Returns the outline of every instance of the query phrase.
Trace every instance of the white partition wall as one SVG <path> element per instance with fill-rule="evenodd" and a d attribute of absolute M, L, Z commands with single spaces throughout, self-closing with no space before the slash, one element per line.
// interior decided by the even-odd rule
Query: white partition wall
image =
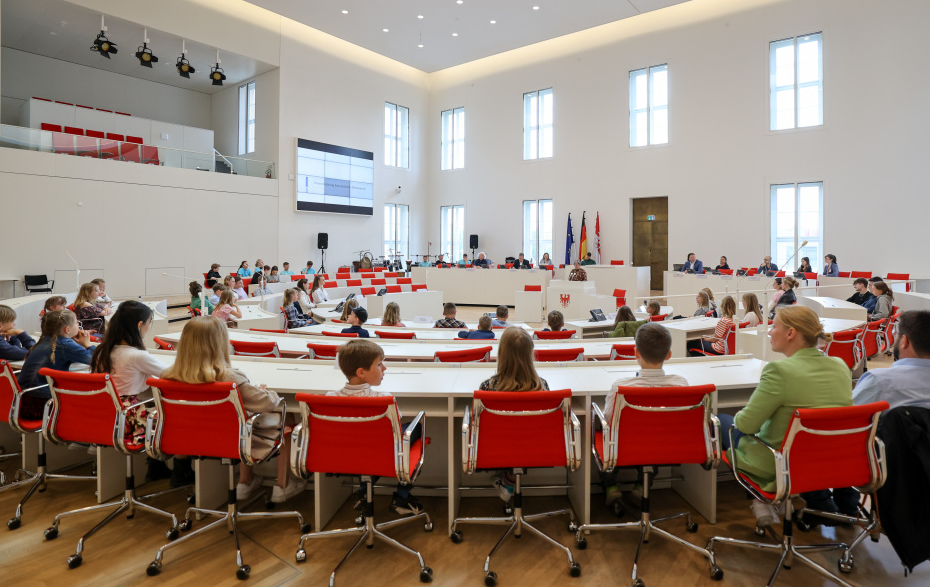
<path fill-rule="evenodd" d="M 626 289 L 626 297 L 630 300 L 635 297 L 642 297 L 650 295 L 650 267 L 640 267 L 604 265 L 591 265 L 582 267 L 586 272 L 588 280 L 596 283 L 596 293 L 603 295 L 612 295 L 615 289 Z M 560 269 L 555 269 L 556 278 L 566 280 L 574 266 L 570 265 Z"/>

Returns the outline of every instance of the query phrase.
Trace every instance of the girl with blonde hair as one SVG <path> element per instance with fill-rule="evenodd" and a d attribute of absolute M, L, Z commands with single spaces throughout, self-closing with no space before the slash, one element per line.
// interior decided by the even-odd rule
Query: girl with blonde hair
<path fill-rule="evenodd" d="M 254 423 L 252 441 L 252 454 L 258 458 L 264 458 L 274 446 L 274 440 L 280 427 L 280 414 L 276 410 L 280 399 L 277 393 L 269 389 L 263 384 L 254 386 L 243 373 L 231 366 L 229 351 L 230 346 L 227 328 L 220 321 L 207 317 L 197 317 L 189 321 L 183 328 L 181 341 L 174 364 L 162 373 L 162 378 L 192 384 L 223 382 L 236 382 L 248 418 L 257 413 L 262 414 Z M 304 490 L 306 482 L 288 476 L 289 435 L 285 434 L 277 465 L 277 485 L 273 488 L 271 502 L 280 503 Z M 254 474 L 251 467 L 241 464 L 239 483 L 236 488 L 238 500 L 245 500 L 261 486 L 263 478 Z"/>
<path fill-rule="evenodd" d="M 755 327 L 763 323 L 764 319 L 761 312 L 759 302 L 755 293 L 747 293 L 742 296 L 742 302 L 744 310 L 744 321 L 748 321 L 748 327 Z"/>
<path fill-rule="evenodd" d="M 387 326 L 404 327 L 405 325 L 401 320 L 401 316 L 399 306 L 396 302 L 389 302 L 385 308 L 383 316 L 381 326 Z"/>
<path fill-rule="evenodd" d="M 734 350 L 727 347 L 726 343 L 730 330 L 734 326 L 733 317 L 736 311 L 735 300 L 730 296 L 726 296 L 722 301 L 720 307 L 720 311 L 722 315 L 718 320 L 713 337 L 703 337 L 698 340 L 689 341 L 687 346 L 690 356 L 721 355 Z"/>
<path fill-rule="evenodd" d="M 702 317 L 711 312 L 710 299 L 708 295 L 705 291 L 702 290 L 696 293 L 696 301 L 698 305 L 692 317 Z"/>
<path fill-rule="evenodd" d="M 101 335 L 105 334 L 106 324 L 104 316 L 111 314 L 112 310 L 99 305 L 97 302 L 100 292 L 99 286 L 95 282 L 90 282 L 82 285 L 73 304 L 74 312 L 77 318 L 81 323 L 83 329 L 92 333 L 95 332 Z"/>
<path fill-rule="evenodd" d="M 236 293 L 228 289 L 221 292 L 219 301 L 211 316 L 217 318 L 224 324 L 232 328 L 238 328 L 238 323 L 232 318 L 242 318 L 242 313 L 236 303 L 237 298 Z"/>

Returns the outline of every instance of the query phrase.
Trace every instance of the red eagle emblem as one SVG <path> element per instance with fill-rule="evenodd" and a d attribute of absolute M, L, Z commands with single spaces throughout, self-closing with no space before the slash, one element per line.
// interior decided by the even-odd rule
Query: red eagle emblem
<path fill-rule="evenodd" d="M 560 294 L 560 302 L 563 308 L 566 308 L 570 303 L 570 295 L 572 294 Z"/>

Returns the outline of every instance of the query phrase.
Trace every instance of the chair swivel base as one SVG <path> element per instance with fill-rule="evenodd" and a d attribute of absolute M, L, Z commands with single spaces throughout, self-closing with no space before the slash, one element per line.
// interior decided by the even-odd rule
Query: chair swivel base
<path fill-rule="evenodd" d="M 844 543 L 830 543 L 811 545 L 795 545 L 793 534 L 793 508 L 790 499 L 785 499 L 785 519 L 783 525 L 783 534 L 780 538 L 770 526 L 754 529 L 758 535 L 763 535 L 768 531 L 774 539 L 775 543 L 765 543 L 715 536 L 708 540 L 707 549 L 710 554 L 712 568 L 716 567 L 715 556 L 715 543 L 719 542 L 725 544 L 741 547 L 777 551 L 781 553 L 779 561 L 765 587 L 772 587 L 778 575 L 782 568 L 790 569 L 795 558 L 811 568 L 823 577 L 844 587 L 852 587 L 852 585 L 822 567 L 806 556 L 802 552 L 809 552 L 840 549 L 844 549 L 849 557 L 851 570 L 851 555 L 848 555 L 849 547 Z"/>
<path fill-rule="evenodd" d="M 491 525 L 510 525 L 488 554 L 484 563 L 485 583 L 488 587 L 493 587 L 497 582 L 497 574 L 489 569 L 491 558 L 501 546 L 506 538 L 513 532 L 514 538 L 521 538 L 523 529 L 527 529 L 547 542 L 565 552 L 569 562 L 569 575 L 578 578 L 581 574 L 581 566 L 573 557 L 571 550 L 555 540 L 531 524 L 531 520 L 543 519 L 560 515 L 568 515 L 570 520 L 568 526 L 569 532 L 576 532 L 578 528 L 574 512 L 570 508 L 528 515 L 524 515 L 522 500 L 521 474 L 515 474 L 512 515 L 505 517 L 477 517 L 457 518 L 453 521 L 450 539 L 455 543 L 460 543 L 463 539 L 463 533 L 457 529 L 459 524 L 468 523 Z"/>
<path fill-rule="evenodd" d="M 584 532 L 592 530 L 621 530 L 640 529 L 640 538 L 634 559 L 632 570 L 632 587 L 644 587 L 645 583 L 638 575 L 638 564 L 644 544 L 648 543 L 652 533 L 685 547 L 700 554 L 709 560 L 711 564 L 710 573 L 711 578 L 717 581 L 722 580 L 724 573 L 714 562 L 712 553 L 656 526 L 656 524 L 683 517 L 686 521 L 686 530 L 691 533 L 697 532 L 698 524 L 693 521 L 690 512 L 683 512 L 655 519 L 651 519 L 649 488 L 652 473 L 645 471 L 642 504 L 642 512 L 639 520 L 634 522 L 607 524 L 584 524 L 579 527 L 576 534 L 576 543 L 579 549 L 587 549 L 587 539 L 583 536 Z"/>
<path fill-rule="evenodd" d="M 813 527 L 804 521 L 803 514 L 810 514 L 838 522 L 859 527 L 861 531 L 857 537 L 846 548 L 838 561 L 838 570 L 844 573 L 852 572 L 854 564 L 854 557 L 851 551 L 864 541 L 867 536 L 874 542 L 879 542 L 881 534 L 881 524 L 876 516 L 860 508 L 860 513 L 857 517 L 841 513 L 804 508 L 796 512 L 794 519 L 796 527 L 805 532 L 810 531 Z"/>
<path fill-rule="evenodd" d="M 56 515 L 52 525 L 44 533 L 46 540 L 55 540 L 59 535 L 59 525 L 63 518 L 79 514 L 114 508 L 107 516 L 83 535 L 79 540 L 74 554 L 68 557 L 66 562 L 71 569 L 77 568 L 83 561 L 84 544 L 88 538 L 125 512 L 127 519 L 132 519 L 137 509 L 158 515 L 170 518 L 172 525 L 166 533 L 166 539 L 175 540 L 179 535 L 179 526 L 176 516 L 168 512 L 153 507 L 139 500 L 151 496 L 136 497 L 132 467 L 132 456 L 127 454 L 126 459 L 127 474 L 126 481 L 126 488 L 120 501 L 81 508 Z"/>
<path fill-rule="evenodd" d="M 364 542 L 367 548 L 373 548 L 375 538 L 387 543 L 400 550 L 416 557 L 420 568 L 419 578 L 421 582 L 427 583 L 432 581 L 433 572 L 431 568 L 425 565 L 424 559 L 419 552 L 414 550 L 385 534 L 382 529 L 415 521 L 420 518 L 425 518 L 424 530 L 428 532 L 433 530 L 433 524 L 428 514 L 423 512 L 410 516 L 375 524 L 374 519 L 373 490 L 370 477 L 362 476 L 362 482 L 367 481 L 366 500 L 361 504 L 363 511 L 363 520 L 362 526 L 303 534 L 300 538 L 295 558 L 297 562 L 304 562 L 308 556 L 304 547 L 305 541 L 309 539 L 330 537 L 348 534 L 360 534 L 359 538 L 330 574 L 329 586 L 334 587 L 336 574 L 360 545 Z"/>
<path fill-rule="evenodd" d="M 164 545 L 157 551 L 155 560 L 148 565 L 146 571 L 149 576 L 154 576 L 160 574 L 163 564 L 164 552 L 181 544 L 193 538 L 223 525 L 227 526 L 230 534 L 234 535 L 236 550 L 237 578 L 244 580 L 249 577 L 251 567 L 243 563 L 238 525 L 240 521 L 260 519 L 294 517 L 298 519 L 301 532 L 308 532 L 311 528 L 304 520 L 301 514 L 296 511 L 282 512 L 257 512 L 243 513 L 239 512 L 236 496 L 236 483 L 233 463 L 224 459 L 223 463 L 228 465 L 229 475 L 227 511 L 205 509 L 196 507 L 188 508 L 183 519 L 179 525 L 180 531 L 187 532 L 193 527 L 192 514 L 219 516 L 219 518 L 197 530 Z"/>

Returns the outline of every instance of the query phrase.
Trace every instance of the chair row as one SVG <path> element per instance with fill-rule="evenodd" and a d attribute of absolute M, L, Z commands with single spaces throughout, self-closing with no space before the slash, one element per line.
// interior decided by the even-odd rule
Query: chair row
<path fill-rule="evenodd" d="M 92 110 L 96 110 L 101 112 L 112 113 L 125 116 L 131 116 L 131 114 L 123 112 L 94 107 L 55 100 L 54 101 L 49 99 L 33 96 L 32 98 L 36 100 L 41 100 L 47 102 L 52 102 L 63 105 L 70 106 Z"/>
<path fill-rule="evenodd" d="M 88 130 L 86 136 L 81 128 L 66 127 L 62 133 L 61 126 L 42 123 L 42 130 L 52 131 L 52 149 L 54 153 L 61 154 L 83 156 L 156 165 L 160 165 L 159 152 L 158 147 L 142 144 L 142 139 L 138 137 L 125 137 L 119 134 L 94 131 Z"/>

